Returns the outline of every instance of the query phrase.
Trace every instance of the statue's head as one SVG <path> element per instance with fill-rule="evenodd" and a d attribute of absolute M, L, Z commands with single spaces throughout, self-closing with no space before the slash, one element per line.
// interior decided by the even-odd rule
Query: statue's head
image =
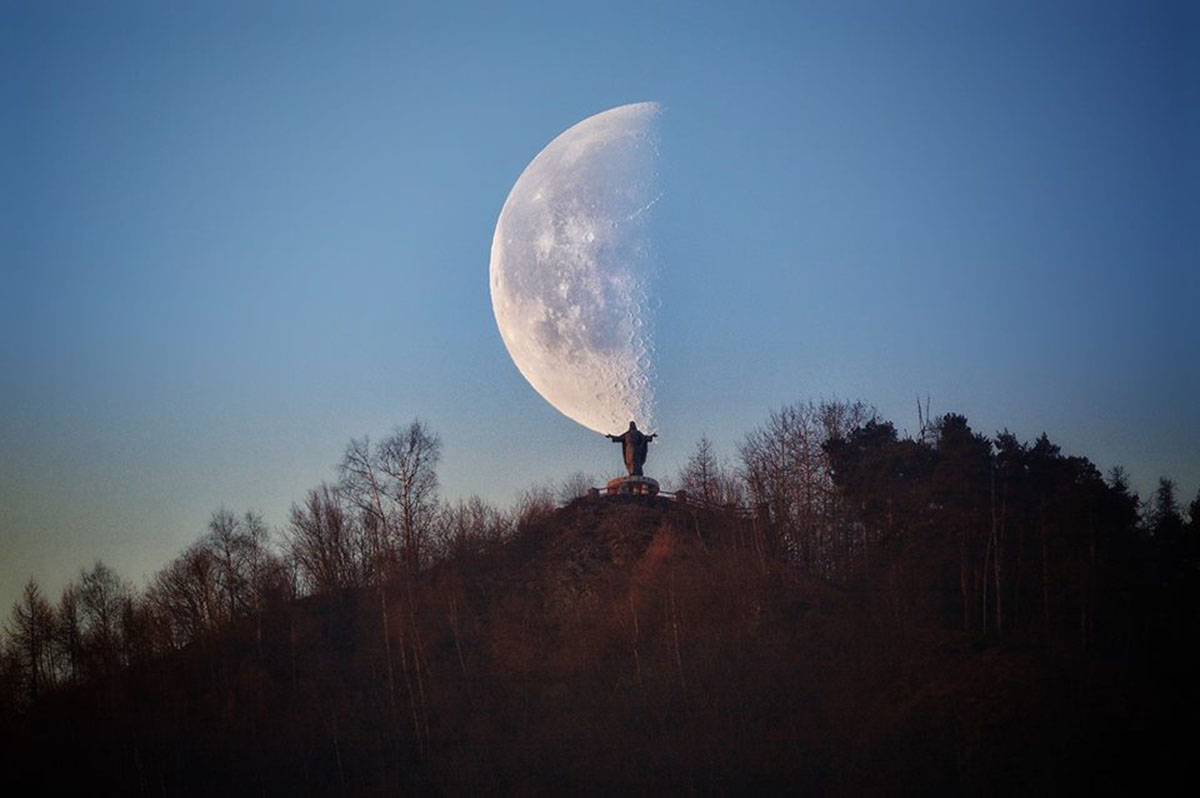
<path fill-rule="evenodd" d="M 637 430 L 636 423 L 632 420 L 629 425 L 629 429 L 632 430 Z"/>

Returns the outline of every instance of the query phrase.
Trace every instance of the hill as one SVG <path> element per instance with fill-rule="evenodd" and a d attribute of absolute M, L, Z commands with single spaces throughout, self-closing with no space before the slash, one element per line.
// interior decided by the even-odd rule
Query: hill
<path fill-rule="evenodd" d="M 789 566 L 773 554 L 769 521 L 655 498 L 581 500 L 525 523 L 512 539 L 447 559 L 422 572 L 371 587 L 282 602 L 219 634 L 101 681 L 55 691 L 4 728 L 5 779 L 25 794 L 79 792 L 173 795 L 243 794 L 354 795 L 410 793 L 737 793 L 762 790 L 835 794 L 892 793 L 1003 794 L 1143 786 L 1182 768 L 1187 740 L 1173 736 L 1171 721 L 1195 705 L 1196 690 L 1184 641 L 1195 628 L 1192 610 L 1162 616 L 1083 649 L 1061 634 L 986 634 L 955 629 L 955 592 L 927 546 L 883 546 L 856 578 L 834 582 Z M 906 571 L 916 575 L 904 609 L 899 609 L 893 584 Z"/>

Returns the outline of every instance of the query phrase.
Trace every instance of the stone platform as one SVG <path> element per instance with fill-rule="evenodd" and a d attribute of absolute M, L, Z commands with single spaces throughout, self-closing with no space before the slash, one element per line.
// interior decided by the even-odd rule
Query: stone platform
<path fill-rule="evenodd" d="M 608 480 L 606 487 L 606 492 L 608 496 L 623 495 L 631 495 L 654 496 L 658 494 L 660 489 L 659 483 L 654 479 L 643 476 L 623 476 Z"/>

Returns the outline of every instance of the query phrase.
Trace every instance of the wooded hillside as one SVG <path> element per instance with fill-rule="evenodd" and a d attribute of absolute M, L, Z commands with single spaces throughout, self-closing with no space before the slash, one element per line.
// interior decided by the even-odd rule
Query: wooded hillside
<path fill-rule="evenodd" d="M 474 501 L 451 506 L 436 503 L 436 438 L 416 424 L 378 445 L 351 443 L 339 484 L 316 489 L 294 510 L 284 546 L 272 548 L 253 517 L 218 513 L 209 534 L 139 593 L 98 563 L 52 607 L 32 584 L 8 625 L 2 711 L 3 780 L 27 792 L 89 792 L 149 795 L 641 792 L 971 793 L 1000 794 L 1149 786 L 1183 770 L 1192 743 L 1173 730 L 1198 704 L 1192 643 L 1197 635 L 1197 507 L 1185 521 L 1168 482 L 1144 509 L 1118 472 L 1105 480 L 1085 458 L 1065 456 L 1044 436 L 1033 444 L 975 434 L 961 416 L 945 416 L 913 440 L 859 405 L 800 405 L 783 409 L 745 439 L 737 468 L 727 467 L 704 441 L 677 481 L 689 502 L 644 498 L 577 499 L 557 509 L 545 494 L 532 494 L 510 515 Z"/>

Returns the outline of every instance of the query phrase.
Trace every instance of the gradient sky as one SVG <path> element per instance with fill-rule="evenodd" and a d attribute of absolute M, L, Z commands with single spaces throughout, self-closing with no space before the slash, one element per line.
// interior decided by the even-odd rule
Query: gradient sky
<path fill-rule="evenodd" d="M 443 437 L 442 493 L 451 499 L 475 493 L 507 505 L 520 489 L 579 470 L 607 476 L 622 471 L 616 447 L 556 413 L 522 379 L 503 348 L 491 311 L 486 270 L 493 227 L 508 190 L 530 159 L 562 129 L 618 104 L 654 99 L 665 105 L 659 236 L 662 308 L 658 320 L 660 441 L 652 449 L 647 473 L 673 475 L 703 433 L 729 458 L 742 436 L 782 403 L 820 397 L 867 398 L 902 429 L 916 428 L 916 396 L 930 395 L 933 412 L 961 411 L 983 433 L 1007 427 L 1029 441 L 1044 430 L 1068 452 L 1129 469 L 1144 495 L 1161 474 L 1177 478 L 1185 502 L 1200 488 L 1200 190 L 1197 116 L 1200 39 L 1194 3 L 694 3 L 300 4 L 3 3 L 0 30 L 0 600 L 4 613 L 31 574 L 55 597 L 65 581 L 99 557 L 139 584 L 201 534 L 213 509 L 256 509 L 277 526 L 306 489 L 332 477 L 347 439 L 422 418 Z"/>

